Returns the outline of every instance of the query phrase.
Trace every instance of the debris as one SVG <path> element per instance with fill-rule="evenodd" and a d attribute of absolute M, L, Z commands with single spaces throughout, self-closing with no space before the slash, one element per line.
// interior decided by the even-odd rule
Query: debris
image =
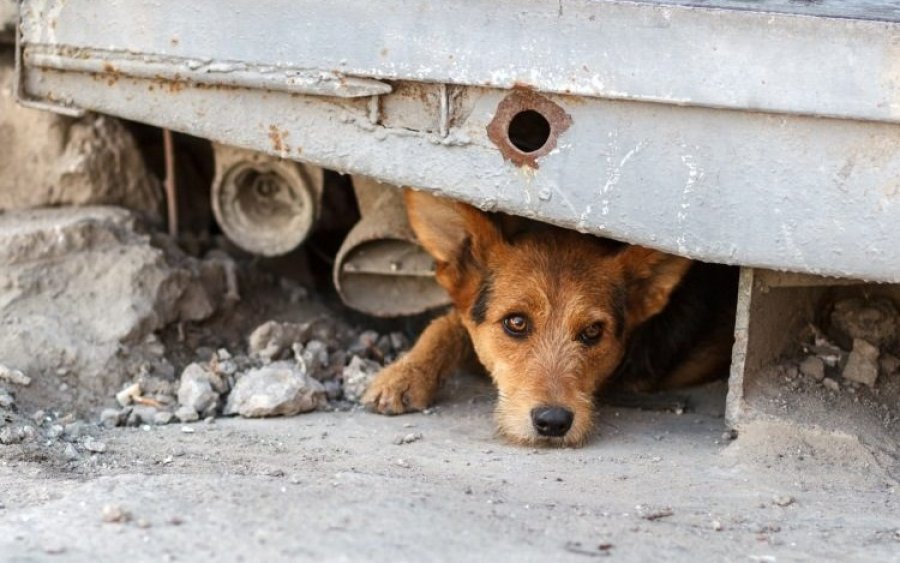
<path fill-rule="evenodd" d="M 120 405 L 124 407 L 131 405 L 134 401 L 134 397 L 140 396 L 141 392 L 140 384 L 135 382 L 129 385 L 116 394 L 115 398 Z"/>
<path fill-rule="evenodd" d="M 675 513 L 671 507 L 653 507 L 641 505 L 637 505 L 636 509 L 640 518 L 650 521 L 654 521 L 672 516 Z"/>
<path fill-rule="evenodd" d="M 9 425 L 0 429 L 0 444 L 7 445 L 16 444 L 29 441 L 35 437 L 36 433 L 34 427 L 27 425 Z"/>
<path fill-rule="evenodd" d="M 192 363 L 186 367 L 181 376 L 181 381 L 178 391 L 178 402 L 183 407 L 189 407 L 200 415 L 207 416 L 214 413 L 219 405 L 219 394 L 214 387 L 226 390 L 224 385 L 212 379 L 220 379 L 199 363 Z"/>
<path fill-rule="evenodd" d="M 612 544 L 604 543 L 598 545 L 596 549 L 592 549 L 585 546 L 580 542 L 574 541 L 570 541 L 565 543 L 563 547 L 565 551 L 576 554 L 591 557 L 601 557 L 610 555 Z"/>
<path fill-rule="evenodd" d="M 239 414 L 245 417 L 288 416 L 317 409 L 325 405 L 325 391 L 321 383 L 310 377 L 292 362 L 280 361 L 250 371 L 238 380 L 228 399 L 224 414 Z"/>
<path fill-rule="evenodd" d="M 900 359 L 889 353 L 885 353 L 880 357 L 879 364 L 882 375 L 891 376 L 900 370 Z"/>
<path fill-rule="evenodd" d="M 721 438 L 725 441 L 731 441 L 735 440 L 738 436 L 738 431 L 735 429 L 728 429 L 723 432 Z"/>
<path fill-rule="evenodd" d="M 859 338 L 854 338 L 853 343 L 853 347 L 842 373 L 844 379 L 864 384 L 871 388 L 875 385 L 878 375 L 878 366 L 879 349 L 868 342 Z"/>
<path fill-rule="evenodd" d="M 105 443 L 101 441 L 96 440 L 92 437 L 89 436 L 84 440 L 83 445 L 84 449 L 90 452 L 95 453 L 102 453 L 106 451 L 107 447 Z"/>
<path fill-rule="evenodd" d="M 865 299 L 861 298 L 851 298 L 838 301 L 835 305 L 830 317 L 831 323 L 831 334 L 840 346 L 846 349 L 850 348 L 853 340 L 858 339 L 864 340 L 876 347 L 893 344 L 897 334 L 897 326 L 900 315 L 897 308 L 891 300 L 884 298 Z"/>
<path fill-rule="evenodd" d="M 199 420 L 199 415 L 196 410 L 191 407 L 187 406 L 182 406 L 177 409 L 175 413 L 175 417 L 181 422 L 194 422 Z"/>
<path fill-rule="evenodd" d="M 714 520 L 711 522 L 711 526 L 714 531 L 722 531 L 723 527 L 722 523 L 718 520 Z"/>
<path fill-rule="evenodd" d="M 837 381 L 831 378 L 827 377 L 822 380 L 822 384 L 828 389 L 836 392 L 840 390 L 840 386 Z"/>
<path fill-rule="evenodd" d="M 789 495 L 775 495 L 772 500 L 773 504 L 782 507 L 786 507 L 794 503 L 795 501 L 794 497 Z"/>
<path fill-rule="evenodd" d="M 423 439 L 423 434 L 420 432 L 406 434 L 405 436 L 399 437 L 394 440 L 394 445 L 401 445 L 410 444 L 418 441 Z"/>
<path fill-rule="evenodd" d="M 125 510 L 120 506 L 115 504 L 107 504 L 102 507 L 101 516 L 102 521 L 106 523 L 124 523 L 130 521 L 131 517 L 130 513 Z"/>
<path fill-rule="evenodd" d="M 816 356 L 809 356 L 800 363 L 799 368 L 800 372 L 806 376 L 818 381 L 822 381 L 825 376 L 825 366 L 823 360 Z"/>
<path fill-rule="evenodd" d="M 193 427 L 187 426 L 182 426 L 181 428 L 181 432 L 190 434 L 191 433 L 195 433 L 195 429 Z"/>
<path fill-rule="evenodd" d="M 305 344 L 310 337 L 315 321 L 303 324 L 287 323 L 281 323 L 274 321 L 269 321 L 257 327 L 251 334 L 248 343 L 248 350 L 251 355 L 257 355 L 266 361 L 273 361 L 283 355 L 285 351 L 290 350 L 293 344 L 298 343 Z"/>
<path fill-rule="evenodd" d="M 382 369 L 381 365 L 376 362 L 364 359 L 358 356 L 353 356 L 349 364 L 343 370 L 343 390 L 345 399 L 354 402 L 359 402 L 377 373 Z"/>
<path fill-rule="evenodd" d="M 167 411 L 160 411 L 155 414 L 153 420 L 154 425 L 166 425 L 172 422 L 175 417 L 174 413 Z"/>
<path fill-rule="evenodd" d="M 26 375 L 21 371 L 12 369 L 0 364 L 0 381 L 5 381 L 12 384 L 27 386 L 31 384 L 31 378 Z"/>

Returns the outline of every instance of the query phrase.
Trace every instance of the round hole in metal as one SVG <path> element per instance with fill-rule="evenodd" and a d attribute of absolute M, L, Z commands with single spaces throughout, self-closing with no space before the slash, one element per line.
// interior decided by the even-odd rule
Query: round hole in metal
<path fill-rule="evenodd" d="M 551 133 L 551 126 L 547 118 L 537 111 L 529 109 L 515 114 L 510 121 L 507 130 L 508 139 L 515 148 L 524 153 L 531 153 L 540 150 L 549 140 Z"/>

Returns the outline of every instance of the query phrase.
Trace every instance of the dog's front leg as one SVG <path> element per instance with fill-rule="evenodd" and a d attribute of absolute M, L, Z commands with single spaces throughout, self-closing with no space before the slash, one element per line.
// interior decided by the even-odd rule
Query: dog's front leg
<path fill-rule="evenodd" d="M 398 414 L 425 409 L 431 404 L 443 380 L 455 370 L 471 353 L 471 342 L 457 312 L 452 311 L 436 319 L 425 329 L 412 349 L 404 356 L 380 372 L 365 393 L 363 403 L 381 414 Z"/>

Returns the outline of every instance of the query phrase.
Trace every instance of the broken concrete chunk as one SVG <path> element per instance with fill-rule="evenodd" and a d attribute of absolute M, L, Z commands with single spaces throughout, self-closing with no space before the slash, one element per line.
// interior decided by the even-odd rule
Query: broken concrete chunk
<path fill-rule="evenodd" d="M 810 377 L 817 381 L 821 381 L 825 375 L 825 370 L 824 362 L 818 356 L 809 356 L 799 365 L 799 369 L 805 376 Z"/>
<path fill-rule="evenodd" d="M 199 420 L 199 413 L 191 407 L 187 406 L 181 406 L 175 411 L 175 416 L 179 421 L 184 423 L 189 422 L 194 422 Z"/>
<path fill-rule="evenodd" d="M 834 337 L 842 347 L 849 348 L 854 339 L 862 339 L 877 347 L 891 345 L 896 339 L 898 328 L 898 309 L 891 300 L 884 298 L 865 299 L 861 298 L 852 298 L 838 301 L 834 306 L 831 316 L 831 329 Z"/>
<path fill-rule="evenodd" d="M 861 338 L 855 338 L 853 341 L 853 347 L 842 373 L 844 379 L 864 384 L 870 387 L 874 387 L 878 376 L 879 363 L 878 365 L 879 349 Z"/>
<path fill-rule="evenodd" d="M 214 414 L 219 405 L 219 393 L 216 388 L 226 390 L 218 377 L 200 364 L 194 363 L 187 366 L 182 374 L 178 394 L 178 401 L 180 405 L 190 408 L 197 413 L 205 415 Z"/>
<path fill-rule="evenodd" d="M 326 404 L 325 391 L 322 385 L 304 372 L 293 362 L 281 361 L 250 371 L 238 380 L 228 399 L 224 414 L 238 414 L 245 417 L 289 416 L 314 410 Z"/>
<path fill-rule="evenodd" d="M 12 369 L 0 364 L 0 381 L 4 381 L 13 384 L 27 386 L 31 384 L 31 378 L 27 376 L 21 371 Z"/>
<path fill-rule="evenodd" d="M 302 324 L 288 323 L 281 323 L 274 321 L 269 321 L 256 328 L 250 335 L 248 345 L 250 354 L 257 355 L 268 361 L 276 359 L 286 351 L 291 349 L 293 344 L 298 343 L 304 344 L 309 338 L 311 325 L 307 323 Z"/>
<path fill-rule="evenodd" d="M 359 402 L 373 379 L 382 368 L 381 365 L 373 361 L 364 359 L 358 356 L 353 356 L 350 362 L 343 370 L 343 390 L 346 401 Z"/>

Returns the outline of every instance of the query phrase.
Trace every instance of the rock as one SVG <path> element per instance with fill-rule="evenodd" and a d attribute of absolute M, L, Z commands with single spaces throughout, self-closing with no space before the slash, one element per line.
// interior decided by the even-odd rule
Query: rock
<path fill-rule="evenodd" d="M 35 435 L 34 427 L 28 426 L 8 425 L 0 429 L 0 444 L 7 445 L 16 444 L 31 440 Z"/>
<path fill-rule="evenodd" d="M 156 408 L 146 405 L 138 405 L 133 408 L 128 416 L 127 421 L 127 426 L 139 426 L 145 424 L 153 424 L 158 411 Z"/>
<path fill-rule="evenodd" d="M 0 409 L 9 410 L 13 408 L 15 404 L 15 400 L 13 395 L 8 391 L 0 386 Z"/>
<path fill-rule="evenodd" d="M 281 361 L 250 371 L 238 380 L 229 397 L 225 414 L 239 414 L 245 417 L 288 416 L 317 409 L 325 405 L 325 391 L 320 383 L 306 374 L 292 362 Z"/>
<path fill-rule="evenodd" d="M 376 362 L 364 359 L 358 356 L 354 356 L 348 365 L 343 369 L 343 388 L 344 396 L 348 401 L 359 402 L 377 373 L 381 370 L 381 366 Z"/>
<path fill-rule="evenodd" d="M 83 444 L 84 450 L 94 453 L 101 453 L 105 452 L 107 447 L 105 443 L 94 439 L 94 438 L 89 436 L 84 440 Z"/>
<path fill-rule="evenodd" d="M 189 303 L 188 296 L 204 291 L 199 279 L 197 261 L 151 245 L 149 237 L 141 233 L 136 217 L 124 209 L 105 207 L 86 207 L 15 211 L 0 214 L 0 321 L 4 336 L 0 341 L 0 358 L 43 384 L 24 389 L 22 398 L 34 402 L 54 401 L 56 407 L 89 409 L 89 398 L 107 394 L 110 389 L 121 389 L 124 382 L 133 380 L 145 365 L 158 363 L 159 342 L 147 337 L 173 322 L 201 320 L 214 312 L 210 307 L 202 311 Z M 58 389 L 62 374 L 72 374 L 66 383 L 78 387 L 79 393 L 61 392 L 48 398 L 47 389 Z M 220 296 L 208 294 L 206 301 L 219 303 Z M 127 404 L 126 396 L 134 390 L 119 396 L 123 404 Z"/>
<path fill-rule="evenodd" d="M 21 371 L 12 369 L 0 364 L 0 381 L 4 381 L 13 384 L 27 386 L 31 384 L 31 378 L 27 376 Z"/>
<path fill-rule="evenodd" d="M 172 422 L 175 417 L 173 413 L 166 411 L 161 411 L 156 413 L 152 422 L 156 425 L 166 425 Z"/>
<path fill-rule="evenodd" d="M 328 379 L 333 375 L 330 369 L 330 357 L 327 344 L 319 340 L 313 339 L 308 342 L 302 349 L 298 348 L 299 354 L 297 354 L 298 361 L 302 361 L 305 366 L 307 374 L 320 381 Z"/>
<path fill-rule="evenodd" d="M 101 518 L 104 523 L 123 523 L 127 522 L 131 519 L 131 515 L 119 505 L 111 504 L 107 504 L 102 507 L 101 514 Z"/>
<path fill-rule="evenodd" d="M 782 507 L 786 507 L 794 503 L 795 501 L 794 497 L 789 495 L 775 495 L 772 500 L 773 504 Z"/>
<path fill-rule="evenodd" d="M 64 455 L 68 460 L 73 461 L 77 460 L 81 458 L 81 454 L 79 453 L 77 449 L 72 443 L 67 443 L 64 449 Z"/>
<path fill-rule="evenodd" d="M 420 432 L 406 434 L 405 436 L 399 437 L 394 440 L 394 445 L 404 445 L 413 443 L 423 439 L 423 434 Z"/>
<path fill-rule="evenodd" d="M 181 406 L 175 411 L 175 416 L 179 421 L 184 423 L 189 422 L 194 422 L 199 420 L 199 413 L 191 407 L 185 406 Z"/>
<path fill-rule="evenodd" d="M 840 390 L 840 386 L 837 381 L 831 378 L 827 377 L 822 380 L 822 384 L 828 389 L 836 392 Z"/>
<path fill-rule="evenodd" d="M 200 364 L 194 363 L 187 366 L 181 375 L 181 381 L 178 391 L 178 401 L 180 405 L 191 408 L 199 414 L 208 415 L 214 413 L 219 405 L 219 393 L 216 388 L 222 389 L 223 385 L 220 378 Z"/>
<path fill-rule="evenodd" d="M 799 365 L 799 369 L 805 376 L 810 377 L 817 381 L 822 381 L 825 375 L 825 368 L 824 363 L 818 356 L 809 356 Z"/>
<path fill-rule="evenodd" d="M 350 346 L 348 350 L 350 354 L 366 358 L 371 357 L 374 350 L 377 350 L 376 345 L 380 337 L 378 333 L 372 330 L 366 330 L 359 334 L 355 342 Z"/>
<path fill-rule="evenodd" d="M 111 428 L 123 425 L 128 415 L 125 410 L 107 408 L 102 411 L 100 415 L 100 421 L 101 425 L 107 428 Z"/>
<path fill-rule="evenodd" d="M 900 359 L 893 355 L 885 352 L 880 358 L 879 363 L 882 375 L 889 376 L 895 374 L 900 368 Z"/>
<path fill-rule="evenodd" d="M 77 119 L 19 106 L 12 95 L 1 95 L 13 91 L 15 83 L 13 67 L 0 66 L 0 146 L 0 155 L 0 212 L 27 208 L 98 205 L 117 205 L 145 214 L 153 218 L 159 217 L 163 200 L 160 182 L 147 168 L 140 150 L 132 135 L 118 119 L 93 113 Z M 8 0 L 0 0 L 0 14 L 3 6 Z"/>
<path fill-rule="evenodd" d="M 864 384 L 870 387 L 874 387 L 878 376 L 879 363 L 878 365 L 879 349 L 868 342 L 859 338 L 854 338 L 853 343 L 853 347 L 842 373 L 844 379 Z"/>
<path fill-rule="evenodd" d="M 296 343 L 304 344 L 309 339 L 312 328 L 312 323 L 297 324 L 293 323 L 282 323 L 274 321 L 268 321 L 255 329 L 251 334 L 248 341 L 248 352 L 252 355 L 257 355 L 267 361 L 271 361 L 280 357 Z"/>
<path fill-rule="evenodd" d="M 835 303 L 831 316 L 831 331 L 834 338 L 843 348 L 849 349 L 854 339 L 863 339 L 876 347 L 890 346 L 896 340 L 898 319 L 898 309 L 891 300 L 884 298 L 865 299 L 861 298 L 850 298 Z"/>

